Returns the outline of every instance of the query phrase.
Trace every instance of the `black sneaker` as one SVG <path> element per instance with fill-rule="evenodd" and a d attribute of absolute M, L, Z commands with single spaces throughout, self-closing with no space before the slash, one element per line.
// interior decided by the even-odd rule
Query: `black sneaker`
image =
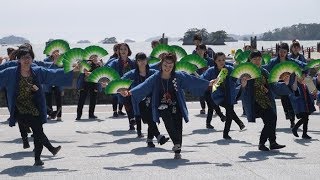
<path fill-rule="evenodd" d="M 142 131 L 137 131 L 137 137 L 140 138 L 144 137 L 144 135 L 140 132 Z"/>
<path fill-rule="evenodd" d="M 55 147 L 51 152 L 54 156 L 61 150 L 61 146 L 57 146 L 59 147 Z"/>
<path fill-rule="evenodd" d="M 118 113 L 115 111 L 114 110 L 113 117 L 118 117 Z"/>
<path fill-rule="evenodd" d="M 208 129 L 214 129 L 214 126 L 210 125 L 212 124 L 207 124 L 206 127 Z"/>
<path fill-rule="evenodd" d="M 170 138 L 166 138 L 165 136 L 162 136 L 159 141 L 158 144 L 162 145 L 166 143 Z"/>
<path fill-rule="evenodd" d="M 246 129 L 245 128 L 247 127 L 243 124 L 241 124 L 240 127 L 240 131 L 245 131 Z"/>
<path fill-rule="evenodd" d="M 223 138 L 227 140 L 231 140 L 232 138 L 228 135 L 223 135 Z"/>
<path fill-rule="evenodd" d="M 129 130 L 135 130 L 135 129 L 134 125 L 130 125 L 129 128 Z"/>
<path fill-rule="evenodd" d="M 89 118 L 90 119 L 97 119 L 98 117 L 94 115 L 90 115 Z"/>
<path fill-rule="evenodd" d="M 297 132 L 297 128 L 294 128 L 293 126 L 292 131 L 292 132 L 295 137 L 299 137 L 298 133 Z"/>
<path fill-rule="evenodd" d="M 200 114 L 205 114 L 205 110 L 203 108 L 201 111 L 200 109 Z"/>
<path fill-rule="evenodd" d="M 156 147 L 154 146 L 156 145 L 152 142 L 148 142 L 147 145 L 147 147 L 152 148 Z"/>
<path fill-rule="evenodd" d="M 181 159 L 182 158 L 180 153 L 175 153 L 174 158 L 175 159 Z"/>
<path fill-rule="evenodd" d="M 226 121 L 226 116 L 224 115 L 223 114 L 220 118 L 221 121 L 224 122 Z"/>
<path fill-rule="evenodd" d="M 23 139 L 23 149 L 25 149 L 30 148 L 30 147 L 29 143 L 28 138 L 24 138 L 26 139 Z"/>
<path fill-rule="evenodd" d="M 309 135 L 305 134 L 303 134 L 302 137 L 304 139 L 312 139 Z"/>
<path fill-rule="evenodd" d="M 270 150 L 276 149 L 280 149 L 286 147 L 285 145 L 279 145 L 279 144 L 275 142 L 275 143 L 270 144 Z"/>
<path fill-rule="evenodd" d="M 118 111 L 118 115 L 125 116 L 127 114 L 123 112 L 121 112 L 123 111 Z"/>
<path fill-rule="evenodd" d="M 271 149 L 267 148 L 264 144 L 260 144 L 262 145 L 259 145 L 259 150 L 262 151 L 269 151 Z"/>
<path fill-rule="evenodd" d="M 33 166 L 43 166 L 44 164 L 44 162 L 40 160 L 35 160 L 35 162 Z"/>

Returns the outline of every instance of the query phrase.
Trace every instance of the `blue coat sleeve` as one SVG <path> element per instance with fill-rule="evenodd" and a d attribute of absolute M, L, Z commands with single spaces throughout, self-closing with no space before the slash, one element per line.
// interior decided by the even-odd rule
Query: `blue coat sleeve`
<path fill-rule="evenodd" d="M 48 67 L 52 66 L 53 62 L 49 62 L 37 61 L 33 61 L 33 64 L 36 64 L 38 66 L 45 67 L 46 68 L 50 68 Z"/>
<path fill-rule="evenodd" d="M 12 61 L 10 61 L 5 63 L 1 65 L 0 66 L 0 71 L 10 67 L 13 67 L 18 65 L 18 61 L 16 60 Z"/>
<path fill-rule="evenodd" d="M 45 84 L 59 86 L 71 86 L 72 84 L 73 76 L 73 72 L 64 73 L 64 70 L 62 69 L 46 69 L 42 67 L 39 67 L 39 70 L 40 84 Z"/>
<path fill-rule="evenodd" d="M 8 70 L 4 70 L 0 71 L 0 87 L 6 87 L 4 86 L 9 83 L 8 82 L 10 76 L 8 74 Z"/>
<path fill-rule="evenodd" d="M 288 95 L 292 93 L 291 89 L 283 82 L 278 82 L 274 83 L 271 83 L 270 86 L 271 90 L 277 95 L 281 96 Z"/>
<path fill-rule="evenodd" d="M 217 77 L 214 77 L 214 67 L 212 67 L 208 69 L 199 77 L 202 79 L 208 80 L 208 81 L 213 79 Z"/>
<path fill-rule="evenodd" d="M 183 72 L 182 72 L 178 74 L 181 74 L 181 88 L 190 92 L 194 95 L 197 96 L 201 96 L 206 92 L 204 91 L 208 90 L 209 85 L 209 81 L 204 79 L 201 79 Z"/>

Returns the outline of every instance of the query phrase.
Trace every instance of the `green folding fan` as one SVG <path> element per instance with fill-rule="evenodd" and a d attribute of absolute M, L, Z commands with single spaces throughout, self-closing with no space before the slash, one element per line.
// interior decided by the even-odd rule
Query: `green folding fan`
<path fill-rule="evenodd" d="M 241 49 L 237 49 L 236 53 L 235 53 L 234 57 L 236 60 L 237 56 L 239 56 L 242 52 L 243 54 L 243 50 Z"/>
<path fill-rule="evenodd" d="M 119 90 L 124 89 L 129 89 L 133 81 L 125 79 L 116 79 L 118 80 L 114 80 L 109 83 L 106 87 L 104 92 L 107 94 L 115 94 L 119 92 Z"/>
<path fill-rule="evenodd" d="M 159 56 L 163 53 L 168 53 L 170 52 L 175 53 L 174 49 L 168 45 L 162 44 L 160 44 L 156 46 L 152 51 L 150 55 L 150 56 L 155 58 L 159 58 Z"/>
<path fill-rule="evenodd" d="M 64 71 L 67 72 L 72 71 L 74 67 L 77 63 L 79 63 L 84 59 L 83 54 L 84 56 L 84 50 L 80 48 L 73 48 L 66 52 L 63 56 L 63 61 Z"/>
<path fill-rule="evenodd" d="M 224 68 L 222 68 L 217 77 L 218 81 L 215 85 L 212 86 L 212 92 L 215 92 L 222 82 L 224 82 L 224 81 L 226 78 L 228 74 L 228 69 Z"/>
<path fill-rule="evenodd" d="M 160 62 L 160 59 L 156 58 L 150 58 L 152 59 L 148 60 L 148 64 L 151 64 L 149 65 L 154 64 Z"/>
<path fill-rule="evenodd" d="M 98 83 L 99 81 L 108 82 L 115 80 L 120 79 L 120 76 L 118 72 L 112 68 L 108 67 L 100 67 L 96 69 L 88 76 L 87 81 L 90 82 Z"/>
<path fill-rule="evenodd" d="M 298 76 L 301 76 L 302 74 L 302 72 L 300 68 L 296 63 L 289 61 L 284 61 L 286 62 L 282 62 L 274 66 L 270 72 L 269 79 L 269 83 L 270 83 L 278 82 L 279 81 L 282 74 L 287 73 L 291 74 L 294 73 Z"/>
<path fill-rule="evenodd" d="M 197 68 L 201 69 L 202 68 L 207 67 L 207 61 L 199 56 L 200 55 L 192 54 L 190 55 L 188 55 L 184 57 L 179 61 L 184 62 L 188 62 L 197 66 Z"/>
<path fill-rule="evenodd" d="M 62 54 L 69 50 L 70 50 L 70 46 L 69 46 L 68 42 L 64 41 L 66 40 L 59 39 L 55 39 L 57 40 L 54 40 L 49 43 L 48 44 L 45 48 L 46 49 L 42 52 L 48 56 L 52 55 L 53 52 L 57 50 L 58 50 L 60 54 Z"/>
<path fill-rule="evenodd" d="M 272 58 L 270 54 L 266 53 L 268 54 L 263 54 L 262 56 L 263 64 L 269 64 L 269 63 L 271 59 Z"/>
<path fill-rule="evenodd" d="M 187 56 L 187 52 L 181 47 L 176 45 L 171 45 L 171 47 L 174 51 L 177 57 L 177 61 L 180 61 L 183 57 Z"/>
<path fill-rule="evenodd" d="M 101 58 L 109 54 L 108 53 L 104 48 L 101 48 L 103 47 L 92 45 L 94 46 L 89 46 L 84 49 L 84 58 L 85 60 L 89 60 L 90 56 L 95 55 L 97 55 L 99 59 L 100 58 Z"/>
<path fill-rule="evenodd" d="M 63 67 L 64 55 L 65 54 L 61 54 L 58 58 L 55 64 L 60 67 Z"/>
<path fill-rule="evenodd" d="M 246 62 L 247 62 L 248 59 L 251 52 L 252 51 L 246 51 L 242 52 L 238 55 L 235 57 L 235 59 L 239 65 L 240 64 Z"/>
<path fill-rule="evenodd" d="M 233 77 L 238 78 L 242 78 L 244 76 L 248 76 L 254 79 L 255 78 L 257 78 L 261 76 L 261 71 L 257 66 L 250 62 L 245 62 L 247 63 L 243 63 L 235 67 L 230 76 Z"/>
<path fill-rule="evenodd" d="M 184 62 L 180 61 L 181 62 L 176 63 L 176 71 L 181 71 L 185 72 L 189 74 L 195 74 L 198 68 L 197 67 L 197 66 L 188 62 Z"/>
<path fill-rule="evenodd" d="M 320 59 L 316 59 L 318 60 L 311 60 L 307 65 L 305 68 L 306 69 L 319 68 L 320 66 Z"/>
<path fill-rule="evenodd" d="M 88 72 L 89 70 L 90 72 L 91 66 L 87 61 L 88 60 L 82 60 L 82 62 L 81 60 L 79 64 L 80 66 L 80 72 L 82 72 L 83 74 L 85 68 Z"/>

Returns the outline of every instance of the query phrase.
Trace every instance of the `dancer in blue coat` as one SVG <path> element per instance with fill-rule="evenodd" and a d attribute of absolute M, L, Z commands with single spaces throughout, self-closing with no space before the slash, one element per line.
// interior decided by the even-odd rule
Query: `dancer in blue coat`
<path fill-rule="evenodd" d="M 141 131 L 141 119 L 144 123 L 148 124 L 148 128 L 147 141 L 148 147 L 155 147 L 153 140 L 154 137 L 157 138 L 159 144 L 162 145 L 168 141 L 170 139 L 160 134 L 160 133 L 156 124 L 157 123 L 153 121 L 152 117 L 151 100 L 152 102 L 151 96 L 151 92 L 148 96 L 139 103 L 139 111 L 134 111 L 137 127 L 137 133 L 139 138 L 144 136 L 143 135 Z M 147 56 L 143 53 L 137 53 L 136 56 L 135 60 L 136 65 L 136 69 L 130 71 L 125 74 L 122 78 L 125 79 L 129 79 L 133 81 L 133 82 L 130 88 L 131 89 L 142 83 L 149 77 L 158 71 L 151 69 L 149 69 L 149 65 L 147 63 Z M 131 104 L 131 97 L 125 97 L 126 101 L 130 101 Z"/>
<path fill-rule="evenodd" d="M 41 84 L 57 85 L 68 86 L 72 84 L 72 72 L 65 74 L 63 70 L 54 70 L 31 66 L 34 55 L 30 49 L 20 49 L 16 56 L 19 60 L 18 66 L 8 68 L 4 70 L 0 71 L 0 87 L 4 87 L 7 89 L 8 105 L 10 113 L 9 126 L 14 126 L 17 121 L 19 121 L 31 128 L 34 135 L 34 143 L 35 147 L 34 151 L 35 155 L 35 164 L 33 165 L 39 166 L 44 164 L 40 158 L 43 147 L 44 145 L 55 156 L 61 148 L 61 146 L 53 147 L 43 131 L 42 125 L 46 122 L 46 109 L 44 93 Z"/>
<path fill-rule="evenodd" d="M 215 66 L 210 68 L 205 72 L 203 73 L 202 78 L 207 80 L 212 79 L 216 79 L 218 76 L 222 68 L 226 68 L 228 70 L 228 74 L 224 82 L 222 82 L 215 92 L 212 93 L 212 98 L 214 103 L 220 106 L 223 106 L 226 110 L 226 119 L 225 126 L 223 134 L 223 138 L 226 139 L 232 139 L 229 135 L 229 133 L 232 121 L 233 120 L 237 123 L 240 129 L 240 130 L 244 130 L 245 126 L 234 111 L 234 106 L 237 102 L 237 96 L 239 91 L 239 87 L 237 87 L 236 79 L 231 77 L 230 75 L 233 70 L 233 67 L 225 64 L 225 54 L 221 52 L 217 52 L 219 53 L 216 53 L 214 58 Z"/>
<path fill-rule="evenodd" d="M 181 72 L 175 72 L 175 65 L 177 58 L 175 54 L 171 53 L 165 53 L 161 55 L 161 67 L 160 71 L 155 73 L 147 79 L 145 81 L 129 91 L 125 90 L 121 92 L 122 96 L 131 96 L 135 112 L 139 112 L 139 103 L 146 97 L 152 93 L 152 99 L 151 104 L 153 120 L 159 123 L 159 117 L 161 117 L 164 123 L 168 133 L 173 142 L 174 145 L 172 149 L 175 153 L 175 159 L 181 159 L 182 131 L 182 117 L 187 122 L 189 121 L 187 108 L 183 90 L 187 90 L 195 95 L 200 96 L 211 86 L 216 82 L 214 81 L 209 81 L 197 78 L 194 76 Z"/>
<path fill-rule="evenodd" d="M 245 76 L 241 78 L 241 95 L 242 103 L 246 113 L 247 118 L 249 122 L 255 122 L 255 119 L 260 117 L 263 120 L 264 126 L 261 132 L 259 143 L 259 150 L 264 151 L 268 151 L 271 149 L 277 149 L 284 148 L 286 145 L 281 145 L 276 142 L 276 130 L 277 116 L 275 100 L 275 94 L 280 95 L 288 95 L 291 93 L 290 88 L 286 85 L 289 84 L 290 77 L 288 75 L 283 82 L 279 82 L 271 84 L 268 83 L 269 74 L 267 70 L 262 67 L 261 68 L 262 56 L 261 52 L 257 51 L 254 51 L 250 54 L 249 61 L 256 65 L 260 68 L 262 76 L 256 79 L 249 79 L 249 77 Z M 264 145 L 268 139 L 270 143 L 270 149 Z"/>

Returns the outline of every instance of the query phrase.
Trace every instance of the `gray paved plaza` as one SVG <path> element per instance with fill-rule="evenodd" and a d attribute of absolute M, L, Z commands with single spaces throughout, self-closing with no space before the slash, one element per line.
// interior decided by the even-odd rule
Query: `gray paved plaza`
<path fill-rule="evenodd" d="M 278 144 L 285 144 L 287 147 L 278 151 L 263 152 L 259 151 L 257 146 L 261 129 L 263 125 L 262 120 L 258 119 L 257 123 L 248 123 L 245 117 L 240 117 L 245 123 L 247 130 L 240 132 L 238 126 L 233 122 L 230 134 L 233 140 L 222 140 L 222 132 L 224 125 L 218 118 L 214 118 L 212 124 L 216 129 L 211 130 L 205 129 L 205 116 L 199 114 L 200 107 L 199 102 L 188 103 L 190 122 L 184 125 L 183 135 L 182 160 L 173 160 L 172 145 L 171 140 L 163 146 L 156 144 L 156 148 L 146 148 L 146 124 L 142 127 L 145 137 L 140 139 L 136 137 L 136 133 L 128 131 L 128 121 L 126 117 L 120 118 L 112 118 L 111 105 L 99 105 L 96 109 L 97 120 L 87 120 L 75 121 L 76 106 L 63 106 L 63 122 L 51 121 L 44 125 L 45 133 L 54 146 L 62 145 L 62 149 L 55 157 L 44 147 L 42 158 L 45 164 L 42 168 L 32 166 L 34 162 L 32 148 L 33 150 L 33 142 L 30 149 L 23 150 L 18 127 L 10 128 L 6 122 L 9 114 L 5 108 L 0 109 L 0 179 L 20 178 L 27 179 L 319 179 L 320 171 L 320 129 L 320 116 L 318 112 L 310 116 L 309 129 L 309 135 L 314 139 L 308 140 L 294 137 L 289 126 L 290 122 L 284 119 L 284 113 L 278 100 L 277 103 L 278 112 L 277 135 Z M 241 104 L 234 106 L 239 117 L 242 113 Z M 166 133 L 163 123 L 159 124 L 160 133 Z M 89 109 L 85 106 L 83 118 L 87 118 Z M 302 134 L 301 130 L 297 133 Z"/>

